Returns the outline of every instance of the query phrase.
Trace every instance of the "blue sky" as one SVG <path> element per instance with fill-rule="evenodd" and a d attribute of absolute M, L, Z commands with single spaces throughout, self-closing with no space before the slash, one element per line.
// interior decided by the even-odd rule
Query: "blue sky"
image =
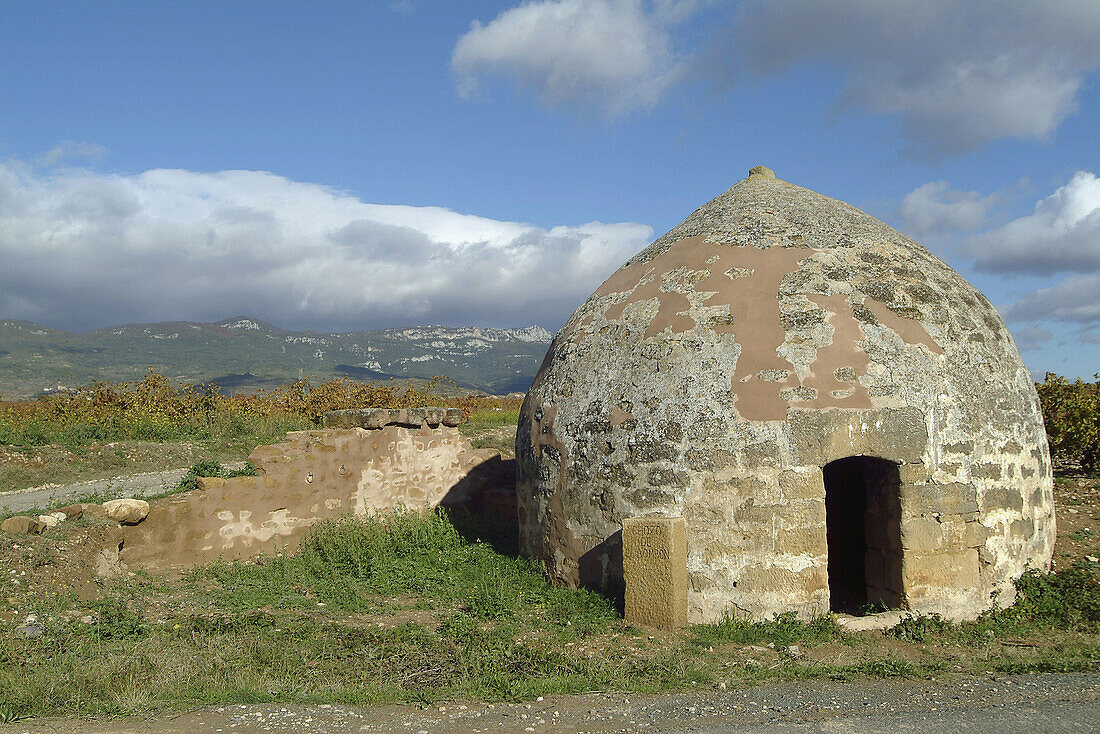
<path fill-rule="evenodd" d="M 0 3 L 0 258 L 0 315 L 76 330 L 119 323 L 175 319 L 212 320 L 244 313 L 292 328 L 351 329 L 430 323 L 557 327 L 628 256 L 763 162 L 784 178 L 863 208 L 922 241 L 982 289 L 1005 315 L 1031 369 L 1089 377 L 1100 365 L 1100 2 L 831 1 L 549 0 L 526 2 L 379 1 L 350 3 Z"/>

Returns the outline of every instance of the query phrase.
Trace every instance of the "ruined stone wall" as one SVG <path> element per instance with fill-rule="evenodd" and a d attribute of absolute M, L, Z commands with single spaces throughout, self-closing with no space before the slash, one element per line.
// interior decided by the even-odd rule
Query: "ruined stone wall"
<path fill-rule="evenodd" d="M 401 506 L 413 509 L 470 505 L 486 490 L 508 483 L 498 452 L 474 450 L 454 426 L 461 421 L 461 412 L 436 409 L 412 411 L 342 411 L 325 419 L 328 426 L 354 426 L 288 433 L 286 442 L 256 448 L 249 459 L 259 470 L 259 476 L 228 479 L 200 478 L 198 490 L 156 501 L 143 523 L 125 528 L 121 560 L 127 564 L 162 566 L 187 565 L 220 557 L 232 559 L 294 549 L 312 523 L 350 513 L 360 516 Z"/>

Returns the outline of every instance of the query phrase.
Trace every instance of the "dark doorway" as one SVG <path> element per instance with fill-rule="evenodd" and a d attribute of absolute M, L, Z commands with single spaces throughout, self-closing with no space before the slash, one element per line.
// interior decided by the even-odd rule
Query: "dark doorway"
<path fill-rule="evenodd" d="M 856 614 L 902 608 L 904 601 L 902 582 L 902 556 L 900 532 L 900 485 L 898 465 L 886 460 L 871 457 L 855 456 L 830 462 L 823 469 L 826 494 L 828 565 L 831 611 Z"/>

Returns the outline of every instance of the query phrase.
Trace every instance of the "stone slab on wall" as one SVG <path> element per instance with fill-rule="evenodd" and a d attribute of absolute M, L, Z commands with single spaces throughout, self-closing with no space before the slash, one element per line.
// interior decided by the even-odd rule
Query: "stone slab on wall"
<path fill-rule="evenodd" d="M 688 604 L 687 551 L 685 523 L 683 518 L 624 518 L 622 535 L 623 575 L 625 586 L 625 617 L 627 622 L 643 626 L 670 629 L 687 625 Z"/>
<path fill-rule="evenodd" d="M 411 427 L 444 425 L 450 427 L 455 427 L 465 422 L 466 418 L 462 410 L 457 408 L 426 407 L 411 409 L 352 409 L 332 411 L 323 414 L 322 425 L 326 428 L 353 428 L 376 429 L 391 425 L 399 425 Z"/>

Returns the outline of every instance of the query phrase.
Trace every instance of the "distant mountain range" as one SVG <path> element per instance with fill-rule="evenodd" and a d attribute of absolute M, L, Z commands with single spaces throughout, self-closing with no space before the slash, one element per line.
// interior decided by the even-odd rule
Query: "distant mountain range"
<path fill-rule="evenodd" d="M 516 329 L 429 326 L 343 333 L 296 332 L 280 329 L 252 317 L 237 317 L 213 323 L 175 322 L 127 325 L 74 334 L 22 321 L 0 320 L 0 398 L 23 399 L 65 387 L 87 384 L 94 380 L 128 381 L 140 378 L 150 366 L 170 378 L 188 383 L 215 382 L 227 393 L 277 385 L 305 376 L 320 381 L 346 376 L 366 381 L 447 376 L 464 388 L 495 394 L 527 391 L 546 351 L 553 334 L 538 326 Z"/>

